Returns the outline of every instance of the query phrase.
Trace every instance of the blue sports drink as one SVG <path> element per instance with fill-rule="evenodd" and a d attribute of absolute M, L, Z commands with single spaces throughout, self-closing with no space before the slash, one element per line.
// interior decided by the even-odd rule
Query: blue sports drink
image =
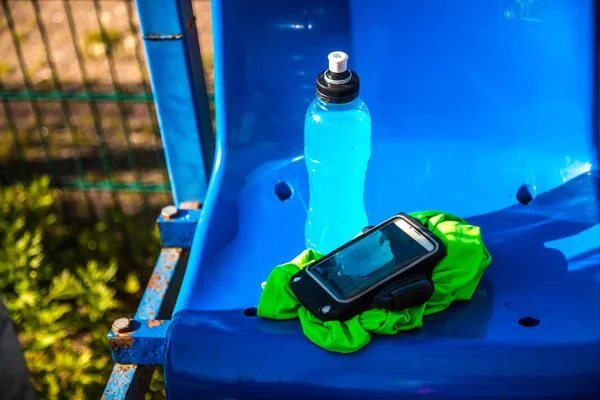
<path fill-rule="evenodd" d="M 304 130 L 304 154 L 308 172 L 310 201 L 305 232 L 306 246 L 322 254 L 326 254 L 350 240 L 369 224 L 364 205 L 364 188 L 366 171 L 371 150 L 371 123 L 369 111 L 366 105 L 359 97 L 359 78 L 356 73 L 347 69 L 348 56 L 342 52 L 337 51 L 329 54 L 329 69 L 318 75 L 316 89 L 317 97 L 309 106 L 306 114 Z"/>

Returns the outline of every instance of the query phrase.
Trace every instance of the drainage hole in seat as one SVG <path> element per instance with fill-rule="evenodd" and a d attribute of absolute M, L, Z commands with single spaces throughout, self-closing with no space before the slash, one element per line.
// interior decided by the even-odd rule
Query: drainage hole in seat
<path fill-rule="evenodd" d="M 532 317 L 523 317 L 518 320 L 519 325 L 523 326 L 524 327 L 533 327 L 537 326 L 540 322 L 540 320 L 536 318 Z"/>
<path fill-rule="evenodd" d="M 528 184 L 521 186 L 518 190 L 516 195 L 518 202 L 524 205 L 528 205 L 530 203 L 535 199 L 537 192 L 537 191 L 536 187 L 530 184 Z"/>
<path fill-rule="evenodd" d="M 257 315 L 257 308 L 255 307 L 250 307 L 243 310 L 243 314 L 246 316 L 252 317 L 256 317 Z"/>
<path fill-rule="evenodd" d="M 283 202 L 291 198 L 293 194 L 293 191 L 291 187 L 288 183 L 284 181 L 279 181 L 275 186 L 275 193 L 279 200 Z"/>

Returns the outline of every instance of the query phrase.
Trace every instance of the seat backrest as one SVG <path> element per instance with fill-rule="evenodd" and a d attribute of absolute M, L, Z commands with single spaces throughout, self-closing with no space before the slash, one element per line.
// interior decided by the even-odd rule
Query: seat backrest
<path fill-rule="evenodd" d="M 249 171 L 269 161 L 302 156 L 304 112 L 314 96 L 316 75 L 327 66 L 327 53 L 340 49 L 350 54 L 349 65 L 361 77 L 361 95 L 372 113 L 373 148 L 367 181 L 367 205 L 370 216 L 377 220 L 399 210 L 441 208 L 467 216 L 488 212 L 516 203 L 515 195 L 524 184 L 537 191 L 545 192 L 590 169 L 596 162 L 593 136 L 594 64 L 594 41 L 593 0 L 453 0 L 395 1 L 383 0 L 221 0 L 216 9 L 215 52 L 217 105 L 217 132 L 227 145 L 227 164 L 231 171 Z M 387 194 L 397 200 L 386 201 Z"/>

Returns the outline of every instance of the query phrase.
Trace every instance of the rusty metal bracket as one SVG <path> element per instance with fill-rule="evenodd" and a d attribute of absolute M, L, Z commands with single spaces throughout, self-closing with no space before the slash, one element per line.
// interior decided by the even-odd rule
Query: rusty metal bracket
<path fill-rule="evenodd" d="M 180 40 L 183 38 L 183 34 L 166 34 L 154 33 L 151 33 L 144 35 L 144 40 L 157 41 L 176 40 Z"/>
<path fill-rule="evenodd" d="M 200 220 L 201 213 L 201 209 L 183 209 L 181 206 L 174 215 L 162 213 L 157 220 L 160 232 L 160 237 L 164 247 L 169 247 L 190 248 L 193 240 L 197 225 Z M 181 202 L 183 204 L 188 202 Z"/>
<path fill-rule="evenodd" d="M 114 361 L 121 364 L 153 365 L 159 365 L 163 364 L 165 351 L 166 339 L 166 334 L 170 321 L 160 320 L 131 320 L 131 324 L 132 328 L 131 332 L 120 333 L 112 329 L 108 336 L 109 345 L 111 352 Z"/>
<path fill-rule="evenodd" d="M 180 248 L 163 248 L 158 259 L 134 319 L 117 319 L 108 335 L 109 344 L 113 359 L 117 362 L 104 392 L 103 399 L 142 399 L 151 379 L 155 365 L 162 364 L 164 356 L 164 349 L 169 321 L 183 277 L 187 263 L 188 251 Z"/>
<path fill-rule="evenodd" d="M 131 382 L 145 381 L 149 382 L 155 367 L 131 365 L 126 365 L 116 364 L 113 369 L 111 376 L 103 394 L 102 400 L 144 399 L 143 390 L 139 391 L 132 390 Z"/>
<path fill-rule="evenodd" d="M 174 283 L 178 292 L 184 270 L 181 266 L 183 264 L 185 254 L 187 261 L 187 252 L 180 248 L 163 248 L 156 263 L 154 270 L 150 278 L 143 296 L 135 316 L 136 320 L 168 319 L 175 304 L 176 296 L 171 296 L 169 292 L 172 290 L 172 286 Z"/>
<path fill-rule="evenodd" d="M 157 41 L 180 40 L 184 37 L 184 34 L 180 33 L 165 34 L 161 33 L 156 33 L 152 32 L 144 35 L 143 38 L 144 40 Z M 185 26 L 185 31 L 187 32 L 195 26 L 196 17 L 192 15 L 188 20 Z"/>

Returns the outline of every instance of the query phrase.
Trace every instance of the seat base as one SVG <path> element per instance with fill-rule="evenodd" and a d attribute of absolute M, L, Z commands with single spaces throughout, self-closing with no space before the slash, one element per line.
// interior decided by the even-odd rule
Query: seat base
<path fill-rule="evenodd" d="M 261 284 L 274 266 L 287 261 L 302 250 L 304 211 L 306 203 L 306 175 L 302 158 L 270 163 L 250 173 L 239 193 L 237 229 L 232 241 L 219 250 L 212 246 L 204 251 L 200 268 L 195 269 L 193 292 L 187 293 L 170 330 L 166 371 L 169 396 L 216 398 L 272 398 L 274 392 L 286 398 L 374 398 L 391 394 L 430 395 L 435 398 L 574 398 L 600 395 L 600 319 L 596 318 L 600 310 L 600 224 L 597 202 L 600 179 L 596 171 L 584 172 L 565 183 L 538 195 L 529 206 L 518 204 L 467 218 L 470 223 L 480 226 L 493 260 L 471 301 L 454 303 L 448 310 L 425 318 L 423 328 L 389 337 L 375 336 L 367 346 L 354 354 L 344 355 L 327 352 L 313 344 L 304 336 L 298 321 L 275 321 L 244 315 L 243 310 L 256 305 L 261 293 Z M 274 189 L 279 182 L 287 182 L 294 191 L 291 198 L 281 202 Z"/>

